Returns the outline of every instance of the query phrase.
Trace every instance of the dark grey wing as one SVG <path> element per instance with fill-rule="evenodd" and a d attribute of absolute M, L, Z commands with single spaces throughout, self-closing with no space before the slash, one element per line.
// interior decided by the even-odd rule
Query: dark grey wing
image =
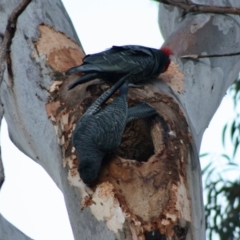
<path fill-rule="evenodd" d="M 117 97 L 117 98 L 98 114 L 97 113 L 98 120 L 98 124 L 102 128 L 98 130 L 102 132 L 95 137 L 95 143 L 98 147 L 98 149 L 100 149 L 106 152 L 110 152 L 114 150 L 120 145 L 123 132 L 126 124 L 127 116 L 127 104 L 126 97 Z"/>
<path fill-rule="evenodd" d="M 136 74 L 144 69 L 144 62 L 151 56 L 151 52 L 147 48 L 139 46 L 134 46 L 131 45 L 127 46 L 115 46 L 105 51 L 99 53 L 86 55 L 83 60 L 83 64 L 79 66 L 70 69 L 65 73 L 68 75 L 74 73 L 80 72 L 87 73 L 100 72 L 113 73 L 124 74 L 129 73 Z"/>
<path fill-rule="evenodd" d="M 93 118 L 96 116 L 83 116 L 79 121 L 73 133 L 72 141 L 74 146 L 76 150 L 79 163 L 78 169 L 80 176 L 84 183 L 89 184 L 93 182 L 97 177 L 101 168 L 102 159 L 104 158 L 105 154 L 103 151 L 99 150 L 95 144 L 94 145 L 94 140 L 95 136 L 99 133 L 98 127 L 98 122 Z"/>
<path fill-rule="evenodd" d="M 112 151 L 119 146 L 121 139 L 123 131 L 125 127 L 127 116 L 127 102 L 128 84 L 123 81 L 123 85 L 120 89 L 118 96 L 108 105 L 101 111 L 96 110 L 96 108 L 101 106 L 102 102 L 106 100 L 111 94 L 109 90 L 102 94 L 84 114 L 78 122 L 76 127 L 73 133 L 73 144 L 75 148 L 80 162 L 78 170 L 82 179 L 86 184 L 90 184 L 92 182 L 96 179 L 101 167 L 102 160 L 106 154 Z M 89 110 L 94 113 L 96 114 L 89 114 Z"/>
<path fill-rule="evenodd" d="M 94 140 L 96 145 L 99 150 L 106 152 L 112 151 L 119 146 L 124 129 L 126 124 L 128 107 L 127 103 L 128 85 L 129 84 L 125 83 L 120 88 L 118 96 L 109 104 L 102 110 L 93 116 L 98 126 L 98 133 L 95 135 Z"/>
<path fill-rule="evenodd" d="M 77 85 L 85 83 L 94 79 L 102 77 L 97 73 L 86 73 L 71 84 L 68 86 L 68 90 L 70 90 L 76 87 Z"/>
<path fill-rule="evenodd" d="M 170 59 L 169 57 L 165 52 L 158 49 L 152 48 L 136 45 L 127 45 L 125 46 L 113 46 L 112 49 L 116 51 L 116 49 L 119 49 L 117 53 L 119 52 L 122 59 L 123 60 L 119 63 L 122 69 L 127 69 L 127 71 L 132 73 L 133 74 L 142 73 L 142 77 L 153 77 L 158 75 L 166 70 L 170 63 Z M 127 66 L 124 65 L 126 64 Z"/>
<path fill-rule="evenodd" d="M 109 72 L 113 72 L 121 74 L 127 73 L 136 74 L 144 70 L 146 65 L 145 63 L 148 62 L 149 58 L 151 57 L 151 53 L 142 47 L 139 46 L 138 48 L 134 48 L 131 46 L 124 46 L 120 47 L 116 46 L 113 46 L 110 50 L 105 52 L 103 56 L 103 60 L 97 64 L 97 66 L 105 71 Z"/>
<path fill-rule="evenodd" d="M 107 153 L 114 150 L 117 146 L 118 147 L 121 141 L 122 133 L 125 127 L 127 118 L 127 102 L 126 95 L 120 95 L 115 98 L 113 102 L 106 106 L 105 108 L 94 115 L 83 115 L 79 121 L 74 131 L 73 138 L 75 144 L 78 148 L 82 150 L 88 148 L 92 146 L 99 152 Z M 82 152 L 88 152 L 87 150 Z"/>
<path fill-rule="evenodd" d="M 127 123 L 134 120 L 142 118 L 146 118 L 157 114 L 157 113 L 156 109 L 152 107 L 146 103 L 140 103 L 135 106 L 128 109 L 128 112 Z"/>
<path fill-rule="evenodd" d="M 84 64 L 74 67 L 73 67 L 69 69 L 64 73 L 67 75 L 68 75 L 76 73 L 92 73 L 101 72 L 101 70 L 98 66 L 89 64 L 86 64 L 82 63 Z"/>

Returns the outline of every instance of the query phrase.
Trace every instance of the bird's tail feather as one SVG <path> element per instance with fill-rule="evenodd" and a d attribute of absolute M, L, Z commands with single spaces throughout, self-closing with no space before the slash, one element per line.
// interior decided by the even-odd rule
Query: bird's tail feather
<path fill-rule="evenodd" d="M 76 73 L 86 73 L 101 72 L 101 69 L 95 65 L 89 64 L 82 64 L 82 65 L 74 67 L 71 68 L 66 71 L 65 74 L 68 75 Z"/>
<path fill-rule="evenodd" d="M 129 86 L 128 81 L 127 81 L 125 82 L 124 83 L 119 89 L 119 94 L 117 95 L 122 96 L 126 96 L 128 93 L 128 84 Z"/>
<path fill-rule="evenodd" d="M 90 106 L 86 112 L 86 114 L 94 114 L 99 111 L 99 110 L 104 103 L 122 86 L 124 84 L 123 90 L 122 88 L 120 91 L 120 94 L 127 94 L 128 88 L 128 83 L 127 78 L 128 78 L 130 74 L 128 74 L 116 82 L 111 88 L 106 91 Z M 123 83 L 127 83 L 125 84 Z"/>
<path fill-rule="evenodd" d="M 68 86 L 68 90 L 70 90 L 76 87 L 77 85 L 85 83 L 99 77 L 98 74 L 99 73 L 87 73 L 85 74 L 79 78 L 74 82 Z"/>
<path fill-rule="evenodd" d="M 156 109 L 152 107 L 146 103 L 140 103 L 135 106 L 128 109 L 128 114 L 127 123 L 133 120 L 139 119 L 142 118 L 146 118 L 154 115 L 158 113 L 157 112 Z"/>

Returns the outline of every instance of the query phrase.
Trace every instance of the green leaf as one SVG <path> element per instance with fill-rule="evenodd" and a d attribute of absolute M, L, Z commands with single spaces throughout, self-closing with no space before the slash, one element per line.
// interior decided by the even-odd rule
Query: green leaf
<path fill-rule="evenodd" d="M 222 132 L 222 143 L 225 148 L 225 138 L 227 126 L 227 124 L 225 124 Z"/>
<path fill-rule="evenodd" d="M 202 169 L 202 175 L 206 173 L 211 165 L 212 165 L 212 162 L 210 162 L 206 167 Z"/>
<path fill-rule="evenodd" d="M 225 168 L 224 170 L 221 171 L 225 173 L 226 172 L 232 171 L 236 170 L 236 166 L 232 167 Z"/>
<path fill-rule="evenodd" d="M 231 159 L 228 155 L 224 154 L 221 154 L 221 156 L 225 158 L 226 158 L 230 163 Z"/>
<path fill-rule="evenodd" d="M 234 166 L 238 166 L 238 164 L 233 162 L 230 162 L 226 165 Z"/>
<path fill-rule="evenodd" d="M 210 176 L 215 169 L 216 168 L 213 168 L 209 171 L 208 172 L 206 178 L 206 180 L 209 179 Z"/>
<path fill-rule="evenodd" d="M 230 134 L 231 137 L 232 142 L 233 141 L 233 137 L 235 130 L 235 119 L 232 123 L 230 132 L 231 136 Z"/>
<path fill-rule="evenodd" d="M 239 144 L 239 140 L 237 137 L 234 148 L 233 157 L 234 158 L 238 148 Z"/>
<path fill-rule="evenodd" d="M 200 154 L 199 157 L 202 158 L 209 155 L 209 153 L 202 153 L 204 154 Z"/>

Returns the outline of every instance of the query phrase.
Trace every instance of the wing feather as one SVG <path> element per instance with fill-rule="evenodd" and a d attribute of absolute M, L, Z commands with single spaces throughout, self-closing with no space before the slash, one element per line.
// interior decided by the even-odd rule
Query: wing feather
<path fill-rule="evenodd" d="M 111 72 L 124 74 L 129 73 L 135 74 L 141 71 L 145 67 L 141 64 L 144 62 L 144 59 L 149 59 L 147 58 L 151 57 L 151 53 L 149 50 L 139 46 L 131 45 L 129 46 L 113 46 L 112 48 L 105 51 L 94 54 L 87 55 L 83 60 L 84 64 L 82 65 L 96 66 L 94 67 L 97 71 L 97 69 L 102 69 L 99 71 L 102 71 L 110 73 Z"/>

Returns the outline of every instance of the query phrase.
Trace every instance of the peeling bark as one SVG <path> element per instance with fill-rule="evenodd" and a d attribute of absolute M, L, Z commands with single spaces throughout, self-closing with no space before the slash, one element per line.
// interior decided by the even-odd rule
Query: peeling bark
<path fill-rule="evenodd" d="M 239 56 L 220 58 L 198 59 L 190 59 L 186 60 L 178 58 L 183 55 L 194 54 L 217 54 L 226 53 L 239 52 L 240 48 L 239 39 L 239 17 L 231 15 L 207 14 L 188 14 L 182 19 L 182 10 L 160 4 L 159 13 L 159 24 L 163 34 L 166 39 L 165 45 L 174 49 L 176 60 L 178 67 L 184 74 L 185 91 L 181 93 L 175 91 L 175 95 L 187 119 L 195 145 L 197 152 L 199 150 L 203 134 L 226 92 L 227 88 L 232 84 L 237 77 L 240 69 Z M 196 168 L 188 170 L 189 190 L 191 202 L 192 214 L 191 227 L 186 239 L 205 239 L 204 232 L 204 215 L 201 190 L 201 175 L 199 163 L 197 159 Z M 224 1 L 218 1 L 212 0 L 211 4 L 217 6 L 226 6 Z M 228 4 L 228 6 L 240 8 L 239 1 L 231 1 L 232 6 Z M 194 3 L 204 4 L 209 4 L 209 1 L 201 1 L 195 0 Z"/>
<path fill-rule="evenodd" d="M 65 69 L 81 64 L 84 53 L 61 2 L 57 0 L 32 1 L 18 18 L 15 32 L 9 46 L 10 52 L 12 74 L 6 70 L 2 73 L 5 79 L 1 85 L 1 97 L 11 138 L 17 147 L 39 164 L 46 170 L 64 194 L 65 200 L 75 239 L 137 239 L 141 240 L 158 238 L 163 239 L 204 239 L 204 222 L 200 165 L 197 157 L 203 133 L 220 102 L 227 88 L 234 80 L 240 68 L 238 57 L 228 58 L 228 62 L 218 59 L 207 59 L 199 61 L 181 60 L 177 56 L 193 53 L 209 52 L 213 49 L 218 51 L 223 49 L 229 52 L 238 49 L 239 20 L 235 17 L 205 14 L 189 15 L 179 21 L 180 13 L 176 8 L 164 7 L 159 10 L 164 28 L 163 32 L 166 38 L 165 44 L 173 49 L 175 56 L 169 70 L 158 78 L 145 85 L 143 89 L 129 89 L 129 107 L 141 101 L 146 102 L 158 110 L 158 116 L 133 122 L 127 125 L 120 147 L 105 160 L 101 173 L 95 185 L 87 186 L 82 182 L 77 171 L 78 162 L 71 141 L 72 132 L 78 120 L 95 99 L 109 87 L 105 85 L 88 87 L 94 82 L 81 85 L 68 92 L 67 87 L 77 76 L 64 76 Z M 3 1 L 6 9 L 0 20 L 7 26 L 8 15 L 20 1 Z M 0 66 L 6 66 L 6 61 L 2 61 Z M 205 41 L 207 33 L 210 37 L 208 42 Z"/>
<path fill-rule="evenodd" d="M 97 185 L 87 190 L 85 185 L 80 181 L 77 169 L 77 161 L 75 151 L 72 147 L 70 138 L 72 130 L 75 126 L 76 122 L 83 113 L 100 94 L 104 90 L 99 86 L 88 87 L 89 83 L 80 86 L 71 93 L 80 96 L 71 101 L 64 93 L 67 86 L 64 82 L 62 91 L 57 88 L 52 94 L 52 99 L 47 105 L 47 111 L 54 124 L 60 143 L 65 148 L 65 163 L 69 169 L 69 182 L 74 186 L 78 187 L 83 199 L 82 205 L 91 209 L 93 215 L 99 220 L 105 220 L 108 228 L 116 233 L 124 228 L 128 228 L 132 236 L 128 239 L 145 239 L 147 233 L 158 230 L 167 237 L 171 237 L 182 229 L 186 234 L 190 220 L 190 203 L 187 182 L 187 165 L 192 166 L 188 161 L 188 154 L 191 141 L 187 123 L 181 110 L 175 100 L 171 97 L 172 93 L 163 82 L 163 79 L 168 80 L 170 76 L 175 74 L 180 77 L 173 84 L 179 91 L 183 91 L 182 81 L 184 76 L 173 63 L 166 74 L 158 81 L 161 86 L 161 90 L 154 89 L 154 85 L 148 85 L 143 89 L 129 89 L 129 106 L 145 101 L 156 109 L 160 115 L 152 119 L 139 120 L 128 124 L 124 132 L 121 145 L 116 151 L 116 155 L 110 156 L 108 160 L 104 165 Z M 87 86 L 90 91 L 86 91 Z"/>

